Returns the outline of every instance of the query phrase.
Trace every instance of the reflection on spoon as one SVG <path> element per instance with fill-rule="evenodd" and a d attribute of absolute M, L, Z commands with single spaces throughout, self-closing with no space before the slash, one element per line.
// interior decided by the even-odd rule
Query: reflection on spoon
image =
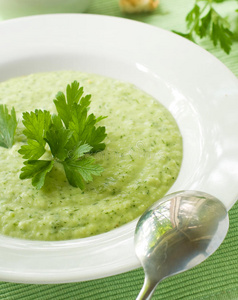
<path fill-rule="evenodd" d="M 158 283 L 163 279 L 189 269 L 199 264 L 211 255 L 220 245 L 226 236 L 229 226 L 229 220 L 227 210 L 220 200 L 210 195 L 203 192 L 193 191 L 181 191 L 166 196 L 154 205 L 142 215 L 137 224 L 135 232 L 135 250 L 145 272 L 145 280 L 142 289 L 136 300 L 146 299 L 150 299 Z"/>

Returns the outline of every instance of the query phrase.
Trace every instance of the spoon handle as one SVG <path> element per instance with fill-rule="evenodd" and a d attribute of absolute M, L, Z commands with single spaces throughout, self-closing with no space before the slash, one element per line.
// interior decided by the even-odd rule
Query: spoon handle
<path fill-rule="evenodd" d="M 141 290 L 136 299 L 137 300 L 147 300 L 151 299 L 151 298 L 156 287 L 157 285 L 159 283 L 151 280 L 146 276 L 145 275 L 144 283 Z"/>

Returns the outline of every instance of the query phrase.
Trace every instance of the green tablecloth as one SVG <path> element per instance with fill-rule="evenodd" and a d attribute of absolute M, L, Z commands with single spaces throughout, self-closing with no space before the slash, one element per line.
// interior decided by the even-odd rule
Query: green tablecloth
<path fill-rule="evenodd" d="M 194 299 L 212 300 L 227 299 L 238 299 L 238 201 L 229 212 L 230 220 L 230 228 L 227 236 L 224 242 L 214 254 L 202 264 L 186 272 L 164 280 L 158 287 L 152 299 L 174 300 L 181 299 L 187 300 Z M 126 273 L 102 279 L 84 282 L 67 284 L 39 285 L 17 284 L 4 282 L 0 283 L 0 299 L 43 299 L 88 299 L 92 300 L 101 299 L 134 299 L 142 286 L 144 275 L 142 268 Z M 193 5 L 193 0 L 161 0 L 160 5 L 156 11 L 150 14 L 130 15 L 122 14 L 119 8 L 118 0 L 94 0 L 88 12 L 94 14 L 101 14 L 133 19 L 166 29 L 181 31 L 185 30 L 185 16 L 188 11 Z M 238 77 L 238 41 L 234 43 L 231 53 L 227 55 L 219 49 L 214 48 L 212 44 L 208 41 L 200 41 L 200 45 L 209 51 L 219 59 Z M 230 11 L 234 12 L 238 5 L 238 1 L 227 1 L 220 6 L 224 14 Z M 238 14 L 231 14 L 234 28 L 238 28 Z"/>

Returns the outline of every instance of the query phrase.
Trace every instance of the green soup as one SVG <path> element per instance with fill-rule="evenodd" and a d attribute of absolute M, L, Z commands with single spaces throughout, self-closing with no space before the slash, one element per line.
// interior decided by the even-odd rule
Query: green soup
<path fill-rule="evenodd" d="M 14 105 L 19 122 L 16 134 L 14 146 L 10 149 L 0 148 L 0 233 L 14 237 L 35 240 L 63 240 L 87 237 L 109 231 L 131 221 L 142 214 L 147 208 L 165 194 L 175 181 L 180 169 L 182 158 L 182 137 L 175 121 L 167 109 L 151 97 L 131 84 L 98 75 L 69 71 L 41 73 L 13 79 L 0 83 L 0 103 L 8 105 L 9 109 Z M 18 151 L 22 144 L 27 142 L 22 134 L 23 126 L 21 122 L 22 112 L 35 110 L 36 108 L 49 110 L 55 112 L 53 100 L 55 95 L 58 91 L 65 91 L 65 86 L 75 80 L 79 81 L 85 92 L 92 95 L 92 103 L 90 109 L 96 116 L 105 115 L 109 117 L 100 122 L 100 126 L 105 124 L 107 133 L 105 150 L 94 155 L 96 162 L 105 168 L 102 175 L 94 178 L 93 182 L 88 183 L 84 191 L 69 185 L 60 166 L 55 167 L 49 175 L 43 188 L 39 191 L 33 187 L 30 180 L 19 180 L 19 174 L 24 162 Z"/>

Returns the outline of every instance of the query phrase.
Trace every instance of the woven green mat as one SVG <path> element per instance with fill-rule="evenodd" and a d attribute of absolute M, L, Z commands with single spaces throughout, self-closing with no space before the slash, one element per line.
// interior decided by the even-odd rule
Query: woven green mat
<path fill-rule="evenodd" d="M 186 272 L 164 280 L 158 287 L 152 299 L 177 300 L 181 299 L 186 300 L 238 300 L 238 201 L 229 212 L 230 222 L 230 226 L 228 234 L 224 242 L 216 252 L 208 259 L 200 265 Z M 0 283 L 0 299 L 15 300 L 26 299 L 30 299 L 34 300 L 39 299 L 86 299 L 90 300 L 109 299 L 125 299 L 123 300 L 135 299 L 142 285 L 144 277 L 142 268 L 107 278 L 84 282 L 64 284 L 42 285 L 17 284 L 4 282 Z M 161 0 L 161 4 L 157 10 L 151 14 L 131 15 L 126 15 L 121 13 L 117 0 L 94 0 L 88 13 L 108 15 L 131 19 L 143 22 L 169 30 L 185 30 L 185 24 L 184 20 L 186 14 L 193 4 L 193 0 Z M 198 43 L 210 52 L 223 62 L 237 77 L 238 75 L 238 42 L 234 43 L 232 51 L 229 56 L 219 49 L 215 49 L 211 43 L 205 40 Z M 238 1 L 227 1 L 222 7 L 223 13 L 234 10 L 238 5 Z M 234 19 L 233 25 L 238 27 L 238 17 L 232 16 Z"/>

